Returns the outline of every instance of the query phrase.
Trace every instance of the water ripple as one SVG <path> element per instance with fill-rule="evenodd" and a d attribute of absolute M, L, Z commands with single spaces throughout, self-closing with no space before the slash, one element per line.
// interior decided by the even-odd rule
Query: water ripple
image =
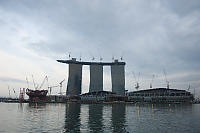
<path fill-rule="evenodd" d="M 158 133 L 162 132 L 167 133 L 181 132 L 182 133 L 199 133 L 200 129 L 199 125 L 200 121 L 200 105 L 154 105 L 124 104 L 57 104 L 27 104 L 5 103 L 0 103 L 0 133 L 14 132 L 19 133 L 26 133 L 28 132 L 33 133 L 38 132 L 59 133 L 66 132 L 64 133 L 79 132 L 85 133 L 92 132 L 103 132 L 126 133 L 128 132 L 133 133 L 145 133 L 147 132 Z"/>

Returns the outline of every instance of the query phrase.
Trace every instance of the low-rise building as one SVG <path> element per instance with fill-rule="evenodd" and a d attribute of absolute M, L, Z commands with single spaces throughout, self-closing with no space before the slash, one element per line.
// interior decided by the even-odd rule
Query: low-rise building
<path fill-rule="evenodd" d="M 147 102 L 164 103 L 170 103 L 181 102 L 179 103 L 186 102 L 192 102 L 194 100 L 194 96 L 189 92 L 185 90 L 172 89 L 162 88 L 155 88 L 153 89 L 149 89 L 145 90 L 135 91 L 127 93 L 129 102 L 130 101 L 139 102 Z"/>

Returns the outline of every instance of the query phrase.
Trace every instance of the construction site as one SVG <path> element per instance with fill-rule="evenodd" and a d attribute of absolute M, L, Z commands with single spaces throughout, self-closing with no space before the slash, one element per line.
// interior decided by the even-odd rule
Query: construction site
<path fill-rule="evenodd" d="M 120 62 L 117 60 L 112 61 L 114 62 L 91 62 L 77 61 L 75 57 L 70 60 L 56 60 L 61 63 L 69 64 L 69 73 L 67 86 L 66 93 L 66 100 L 69 101 L 77 101 L 81 102 L 86 101 L 105 101 L 105 97 L 115 97 L 116 100 L 123 99 L 125 98 L 125 62 Z M 83 65 L 89 65 L 90 69 L 90 75 L 89 92 L 84 94 L 81 94 L 82 90 L 82 69 Z M 103 67 L 105 66 L 110 66 L 111 70 L 111 74 L 112 90 L 111 92 L 107 91 L 104 91 L 103 86 Z"/>
<path fill-rule="evenodd" d="M 7 99 L 6 102 L 35 102 L 56 103 L 65 103 L 69 102 L 88 103 L 101 103 L 120 102 L 143 103 L 194 103 L 194 95 L 189 92 L 189 91 L 177 89 L 169 89 L 169 82 L 166 77 L 166 73 L 165 75 L 167 86 L 166 88 L 152 88 L 152 83 L 150 84 L 150 88 L 141 90 L 139 90 L 139 83 L 137 80 L 135 86 L 136 91 L 129 92 L 125 90 L 125 67 L 126 63 L 121 61 L 115 60 L 111 62 L 93 62 L 77 61 L 75 57 L 68 60 L 57 60 L 57 62 L 62 63 L 69 65 L 68 70 L 69 68 L 67 84 L 65 93 L 62 92 L 63 83 L 65 79 L 60 82 L 59 81 L 59 85 L 52 86 L 48 86 L 48 89 L 41 89 L 46 80 L 48 83 L 48 78 L 46 75 L 40 86 L 35 84 L 34 79 L 33 80 L 34 86 L 34 90 L 22 88 L 20 91 L 19 99 L 15 98 L 16 99 Z M 90 72 L 89 92 L 82 94 L 82 71 L 83 65 L 89 66 Z M 103 87 L 103 71 L 104 66 L 109 66 L 111 74 L 111 83 L 112 87 L 111 91 L 105 91 Z M 52 95 L 52 89 L 58 86 L 60 90 L 58 95 Z M 25 94 L 29 95 L 29 100 L 25 99 Z M 9 96 L 10 94 L 10 88 L 9 90 Z M 136 81 L 136 77 L 134 74 L 135 79 Z"/>

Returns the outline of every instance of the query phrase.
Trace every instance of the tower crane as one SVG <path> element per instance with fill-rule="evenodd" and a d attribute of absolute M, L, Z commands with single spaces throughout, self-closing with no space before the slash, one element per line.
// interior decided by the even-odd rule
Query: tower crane
<path fill-rule="evenodd" d="M 8 86 L 9 98 L 11 98 L 10 91 L 10 89 L 9 84 Z"/>
<path fill-rule="evenodd" d="M 187 90 L 189 91 L 191 86 L 190 87 L 190 83 Z"/>
<path fill-rule="evenodd" d="M 92 58 L 92 61 L 96 60 L 95 59 L 94 55 Z"/>
<path fill-rule="evenodd" d="M 113 55 L 112 58 L 113 62 L 115 59 Z"/>
<path fill-rule="evenodd" d="M 150 88 L 152 88 L 153 81 L 155 77 L 155 75 L 153 73 L 152 79 L 150 84 Z"/>
<path fill-rule="evenodd" d="M 123 56 L 120 57 L 121 61 L 123 60 Z"/>
<path fill-rule="evenodd" d="M 38 86 L 36 86 L 33 75 L 32 76 L 33 82 L 35 90 L 37 90 Z"/>
<path fill-rule="evenodd" d="M 58 94 L 62 95 L 62 84 L 65 80 L 66 79 L 62 80 L 59 84 L 60 84 L 60 93 Z"/>
<path fill-rule="evenodd" d="M 100 63 L 103 59 L 100 55 Z"/>
<path fill-rule="evenodd" d="M 170 87 L 169 82 L 167 79 L 167 75 L 165 69 L 163 71 L 167 85 L 167 89 L 169 89 L 169 85 Z"/>
<path fill-rule="evenodd" d="M 122 52 L 120 58 L 121 62 L 124 58 L 123 57 L 124 53 L 125 52 Z"/>
<path fill-rule="evenodd" d="M 27 86 L 29 89 L 29 84 L 28 79 L 26 76 Z"/>
<path fill-rule="evenodd" d="M 46 75 L 45 77 L 39 88 L 39 91 L 41 89 L 45 82 L 46 79 L 48 82 L 48 77 Z"/>
<path fill-rule="evenodd" d="M 79 59 L 81 62 L 82 58 L 81 54 L 80 52 L 80 57 Z"/>
<path fill-rule="evenodd" d="M 55 86 L 49 86 L 48 88 L 50 96 L 51 95 L 52 89 L 52 88 L 59 87 L 59 85 Z"/>
<path fill-rule="evenodd" d="M 13 87 L 13 91 L 15 95 L 15 96 L 17 100 L 17 96 L 14 88 Z"/>
<path fill-rule="evenodd" d="M 71 52 L 68 53 L 69 61 L 71 57 Z"/>
<path fill-rule="evenodd" d="M 136 83 L 135 85 L 135 89 L 138 90 L 140 86 L 139 83 L 140 73 L 139 71 L 138 78 L 137 80 L 136 77 L 136 76 L 134 72 L 133 71 L 133 75 Z"/>

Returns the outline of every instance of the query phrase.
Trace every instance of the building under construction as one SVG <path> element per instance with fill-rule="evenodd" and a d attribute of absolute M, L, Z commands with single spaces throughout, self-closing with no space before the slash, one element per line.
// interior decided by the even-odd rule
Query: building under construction
<path fill-rule="evenodd" d="M 129 92 L 125 94 L 125 62 L 118 62 L 120 61 L 116 60 L 113 62 L 87 62 L 77 61 L 76 58 L 72 58 L 72 60 L 56 60 L 61 63 L 69 64 L 69 74 L 66 94 L 67 98 L 66 100 L 69 101 L 74 101 L 90 103 L 101 102 L 106 102 L 119 101 L 130 102 L 137 103 L 135 102 L 146 103 L 190 103 L 194 100 L 194 96 L 189 92 L 184 90 L 173 89 L 169 89 L 169 84 L 167 88 L 158 88 L 142 90 L 131 92 Z M 84 94 L 81 94 L 82 88 L 82 66 L 85 65 L 89 65 L 90 67 L 90 75 L 89 92 Z M 111 70 L 111 74 L 112 90 L 111 92 L 103 90 L 103 67 L 105 66 L 110 66 Z"/>
<path fill-rule="evenodd" d="M 151 89 L 135 91 L 127 93 L 128 97 L 128 101 L 139 102 L 157 103 L 189 103 L 193 101 L 194 100 L 194 96 L 189 92 L 185 90 L 174 89 L 164 88 L 153 88 L 155 89 Z"/>
<path fill-rule="evenodd" d="M 69 71 L 68 82 L 67 87 L 66 96 L 71 97 L 80 95 L 82 90 L 82 66 L 85 65 L 89 65 L 90 67 L 90 76 L 89 93 L 103 91 L 103 67 L 106 66 L 110 66 L 111 68 L 111 73 L 112 89 L 112 93 L 114 93 L 117 95 L 123 96 L 125 93 L 125 68 L 124 68 L 126 63 L 124 62 L 120 62 L 117 60 L 116 60 L 113 62 L 89 62 L 77 61 L 76 58 L 72 58 L 71 60 L 56 60 L 61 63 L 69 64 Z"/>

